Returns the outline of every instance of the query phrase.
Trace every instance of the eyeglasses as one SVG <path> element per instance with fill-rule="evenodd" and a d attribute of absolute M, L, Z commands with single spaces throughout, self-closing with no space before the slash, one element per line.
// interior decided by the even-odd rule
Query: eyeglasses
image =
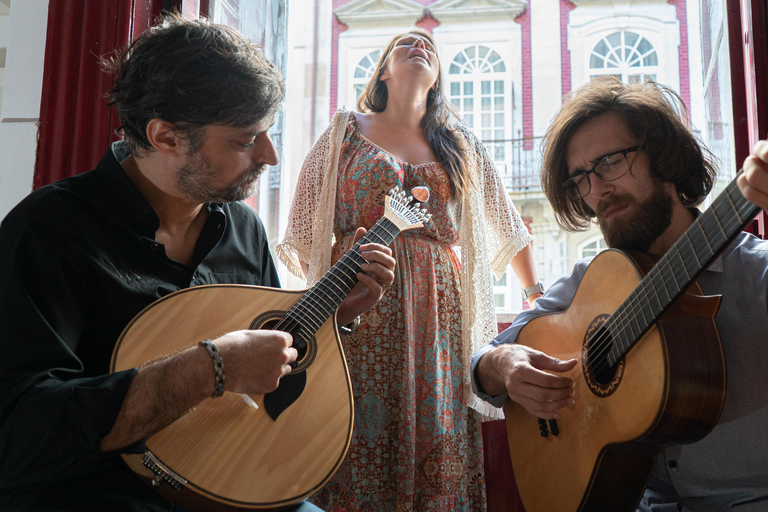
<path fill-rule="evenodd" d="M 626 157 L 627 153 L 638 151 L 639 146 L 635 146 L 629 148 L 623 149 L 608 155 L 602 158 L 590 169 L 576 174 L 562 184 L 563 190 L 575 200 L 584 198 L 591 191 L 591 183 L 588 174 L 593 173 L 596 177 L 605 182 L 609 182 L 614 181 L 622 177 L 628 172 L 630 167 Z"/>

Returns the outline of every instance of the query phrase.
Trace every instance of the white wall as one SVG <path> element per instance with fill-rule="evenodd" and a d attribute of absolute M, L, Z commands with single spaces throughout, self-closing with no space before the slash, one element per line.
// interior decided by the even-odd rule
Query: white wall
<path fill-rule="evenodd" d="M 17 0 L 13 4 L 8 17 L 7 50 L 2 101 L 0 112 L 0 218 L 4 217 L 10 209 L 32 190 L 37 134 L 37 123 L 39 119 L 48 10 L 48 0 Z"/>

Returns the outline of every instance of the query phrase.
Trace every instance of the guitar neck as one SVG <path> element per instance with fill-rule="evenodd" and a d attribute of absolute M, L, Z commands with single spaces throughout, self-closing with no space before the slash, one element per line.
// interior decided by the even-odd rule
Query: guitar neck
<path fill-rule="evenodd" d="M 734 178 L 715 199 L 708 209 L 699 216 L 672 247 L 643 278 L 637 286 L 606 323 L 612 335 L 613 345 L 608 356 L 608 362 L 612 366 L 625 356 L 651 326 L 741 231 L 760 210 L 743 197 Z"/>
<path fill-rule="evenodd" d="M 301 335 L 300 339 L 309 339 L 336 310 L 341 303 L 358 281 L 356 275 L 360 270 L 362 264 L 366 262 L 362 257 L 360 251 L 361 246 L 370 243 L 377 243 L 388 247 L 402 231 L 397 225 L 384 216 L 346 253 L 325 274 L 287 313 L 285 318 L 291 321 Z"/>

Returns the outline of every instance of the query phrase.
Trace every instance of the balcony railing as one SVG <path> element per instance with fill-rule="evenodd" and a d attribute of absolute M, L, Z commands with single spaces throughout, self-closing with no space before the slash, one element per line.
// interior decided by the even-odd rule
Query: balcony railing
<path fill-rule="evenodd" d="M 541 159 L 540 145 L 542 137 L 534 137 L 503 140 L 487 140 L 483 142 L 494 160 L 500 175 L 507 190 L 511 192 L 520 192 L 541 191 L 540 179 Z"/>

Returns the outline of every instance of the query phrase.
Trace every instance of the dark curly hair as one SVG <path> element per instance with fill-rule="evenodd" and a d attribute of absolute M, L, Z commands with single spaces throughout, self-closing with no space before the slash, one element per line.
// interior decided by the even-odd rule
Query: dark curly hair
<path fill-rule="evenodd" d="M 678 94 L 670 88 L 652 81 L 626 85 L 614 76 L 598 76 L 569 95 L 548 129 L 543 141 L 542 187 L 553 208 L 557 222 L 566 231 L 579 231 L 587 227 L 595 214 L 582 199 L 573 200 L 561 186 L 569 177 L 566 159 L 567 145 L 573 135 L 588 121 L 607 113 L 614 113 L 621 117 L 629 131 L 649 158 L 652 174 L 663 181 L 673 183 L 682 202 L 687 207 L 697 206 L 706 196 L 714 184 L 717 170 L 715 157 L 694 135 L 689 127 L 688 111 Z"/>
<path fill-rule="evenodd" d="M 128 139 L 133 153 L 140 155 L 153 149 L 146 136 L 146 128 L 150 119 L 157 118 L 173 124 L 182 136 L 186 137 L 192 151 L 202 142 L 203 127 L 212 124 L 240 127 L 248 127 L 275 115 L 280 108 L 285 94 L 283 77 L 277 68 L 261 53 L 260 49 L 230 27 L 212 23 L 203 18 L 188 20 L 176 12 L 165 15 L 160 23 L 140 35 L 123 51 L 101 61 L 106 71 L 117 74 L 113 87 L 108 96 L 111 105 L 115 105 L 121 122 L 121 129 Z"/>

